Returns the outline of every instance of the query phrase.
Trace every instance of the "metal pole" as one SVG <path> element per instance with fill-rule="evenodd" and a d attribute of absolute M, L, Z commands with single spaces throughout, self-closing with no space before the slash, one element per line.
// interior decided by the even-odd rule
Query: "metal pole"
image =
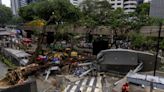
<path fill-rule="evenodd" d="M 153 75 L 156 76 L 156 71 L 158 59 L 158 55 L 160 47 L 159 48 L 160 42 L 160 36 L 162 28 L 162 22 L 160 22 L 159 25 L 158 38 L 157 40 L 156 53 L 154 65 L 154 71 Z M 151 86 L 150 92 L 153 92 L 153 80 L 150 86 Z"/>
<path fill-rule="evenodd" d="M 160 42 L 160 36 L 162 27 L 162 23 L 161 21 L 159 26 L 161 26 L 159 28 L 158 37 L 157 41 L 158 39 L 156 49 L 156 54 L 154 66 L 154 74 L 152 75 L 156 76 L 156 71 L 158 59 L 158 55 L 160 47 L 159 48 Z"/>

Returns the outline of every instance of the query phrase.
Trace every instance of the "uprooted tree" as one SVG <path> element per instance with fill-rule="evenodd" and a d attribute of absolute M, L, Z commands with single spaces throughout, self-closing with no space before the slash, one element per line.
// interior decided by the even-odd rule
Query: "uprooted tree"
<path fill-rule="evenodd" d="M 27 21 L 29 21 L 37 19 L 42 19 L 46 21 L 45 26 L 44 24 L 43 29 L 39 37 L 38 43 L 37 46 L 38 46 L 35 52 L 37 53 L 35 54 L 34 58 L 40 53 L 37 51 L 41 50 L 41 44 L 43 43 L 43 39 L 46 32 L 46 26 L 50 24 L 54 24 L 55 26 L 55 30 L 56 30 L 55 34 L 58 34 L 59 32 L 58 28 L 59 28 L 60 25 L 63 25 L 68 23 L 69 24 L 76 22 L 80 17 L 80 13 L 81 15 L 79 8 L 78 8 L 74 6 L 67 0 L 46 0 L 42 1 L 39 1 L 41 2 L 31 4 L 27 6 L 23 7 L 20 9 L 19 14 L 21 17 Z"/>

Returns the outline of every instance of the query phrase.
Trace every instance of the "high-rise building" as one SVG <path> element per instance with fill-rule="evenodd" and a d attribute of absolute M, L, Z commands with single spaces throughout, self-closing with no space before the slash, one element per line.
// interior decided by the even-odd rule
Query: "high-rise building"
<path fill-rule="evenodd" d="M 134 12 L 136 10 L 138 2 L 136 1 L 138 0 L 124 0 L 124 12 L 127 13 Z"/>
<path fill-rule="evenodd" d="M 144 0 L 144 3 L 148 3 L 152 1 L 153 0 Z"/>
<path fill-rule="evenodd" d="M 11 0 L 11 7 L 13 15 L 18 15 L 18 10 L 20 6 L 19 0 Z"/>
<path fill-rule="evenodd" d="M 150 16 L 160 18 L 164 18 L 164 0 L 151 0 L 150 5 Z"/>
<path fill-rule="evenodd" d="M 125 0 L 106 0 L 110 2 L 108 3 L 111 3 L 113 9 L 122 8 L 123 8 L 123 1 Z M 70 0 L 70 1 L 72 4 L 77 6 L 84 1 L 86 0 Z M 101 0 L 94 0 L 97 1 L 103 1 Z"/>
<path fill-rule="evenodd" d="M 77 6 L 81 4 L 79 3 L 81 3 L 85 0 L 70 0 L 70 1 L 72 4 Z"/>
<path fill-rule="evenodd" d="M 37 1 L 35 0 L 11 0 L 11 7 L 13 14 L 14 15 L 18 16 L 18 12 L 20 7 L 23 7 L 30 3 Z"/>
<path fill-rule="evenodd" d="M 2 4 L 2 0 L 0 0 L 0 4 Z"/>
<path fill-rule="evenodd" d="M 122 8 L 123 8 L 124 4 L 124 0 L 108 0 L 111 5 L 113 9 Z"/>
<path fill-rule="evenodd" d="M 113 9 L 121 8 L 124 9 L 125 13 L 134 12 L 137 7 L 137 5 L 143 3 L 144 0 L 107 0 L 111 5 Z M 86 0 L 70 0 L 70 2 L 74 5 L 78 5 L 82 2 Z"/>
<path fill-rule="evenodd" d="M 20 3 L 20 7 L 26 6 L 27 5 L 27 1 L 25 0 L 20 0 L 19 3 Z"/>
<path fill-rule="evenodd" d="M 144 0 L 137 0 L 138 4 L 140 4 L 144 3 Z"/>

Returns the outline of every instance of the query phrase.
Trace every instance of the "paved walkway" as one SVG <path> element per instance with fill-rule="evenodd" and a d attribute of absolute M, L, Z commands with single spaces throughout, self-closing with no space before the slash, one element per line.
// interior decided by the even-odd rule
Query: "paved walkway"
<path fill-rule="evenodd" d="M 0 60 L 0 79 L 4 78 L 6 73 L 7 73 L 7 71 L 8 67 L 2 62 Z"/>
<path fill-rule="evenodd" d="M 74 82 L 76 83 L 71 83 L 68 85 L 67 86 L 64 91 L 65 92 L 80 92 L 78 91 L 85 92 L 103 92 L 102 89 L 102 82 L 101 84 L 102 80 L 102 77 L 87 77 L 79 81 Z"/>

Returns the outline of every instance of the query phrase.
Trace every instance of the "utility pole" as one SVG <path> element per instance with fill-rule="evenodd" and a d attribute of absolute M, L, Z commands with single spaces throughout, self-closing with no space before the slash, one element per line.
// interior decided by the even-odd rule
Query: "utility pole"
<path fill-rule="evenodd" d="M 154 66 L 154 71 L 153 75 L 156 76 L 156 72 L 158 60 L 158 55 L 160 47 L 159 48 L 160 42 L 160 36 L 162 28 L 162 22 L 160 20 L 159 27 L 158 36 L 156 48 L 156 52 Z M 153 92 L 153 79 L 152 82 L 150 86 L 151 86 L 150 92 Z"/>

